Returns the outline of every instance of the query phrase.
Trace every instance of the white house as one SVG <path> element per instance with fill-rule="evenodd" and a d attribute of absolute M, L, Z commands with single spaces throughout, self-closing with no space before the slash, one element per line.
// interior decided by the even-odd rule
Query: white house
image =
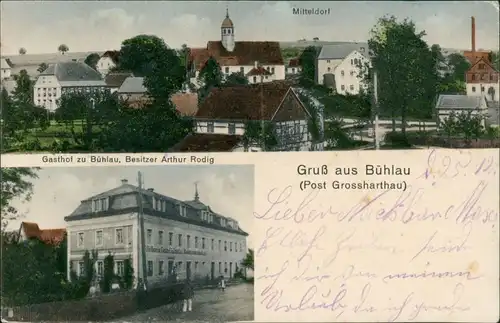
<path fill-rule="evenodd" d="M 275 76 L 276 75 L 271 72 L 269 66 L 267 69 L 260 66 L 259 66 L 258 62 L 255 62 L 255 67 L 246 74 L 246 78 L 247 76 L 249 84 L 266 83 L 271 82 L 275 80 Z"/>
<path fill-rule="evenodd" d="M 12 68 L 9 63 L 5 58 L 1 58 L 0 61 L 1 75 L 1 79 L 7 79 L 11 77 L 11 70 Z"/>
<path fill-rule="evenodd" d="M 245 146 L 244 139 L 246 125 L 249 121 L 260 122 L 271 122 L 274 126 L 277 144 L 272 150 L 277 151 L 299 151 L 322 150 L 324 145 L 315 143 L 308 125 L 310 120 L 317 111 L 309 111 L 305 106 L 293 88 L 283 82 L 271 82 L 255 85 L 214 88 L 200 106 L 195 116 L 195 134 L 189 135 L 182 141 L 172 148 L 172 151 L 183 152 L 199 152 L 206 151 L 210 152 L 233 151 L 259 151 L 261 146 L 251 142 Z M 321 133 L 323 126 L 318 125 Z"/>
<path fill-rule="evenodd" d="M 295 75 L 300 73 L 302 69 L 298 58 L 293 58 L 292 60 L 291 58 L 286 68 L 286 74 L 289 75 Z"/>
<path fill-rule="evenodd" d="M 335 89 L 337 93 L 342 95 L 349 94 L 358 94 L 362 88 L 366 89 L 367 85 L 363 81 L 361 73 L 363 73 L 363 66 L 368 63 L 369 65 L 369 60 L 366 56 L 355 50 L 348 55 L 334 70 L 333 75 L 334 75 Z"/>
<path fill-rule="evenodd" d="M 438 118 L 438 127 L 453 113 L 456 115 L 463 113 L 471 113 L 471 115 L 481 115 L 483 118 L 482 124 L 486 127 L 485 121 L 489 116 L 488 105 L 485 96 L 478 96 L 456 95 L 439 95 L 436 105 L 436 109 Z"/>
<path fill-rule="evenodd" d="M 355 77 L 359 72 L 359 64 L 369 61 L 368 50 L 368 43 L 347 43 L 345 44 L 340 44 L 324 45 L 319 54 L 317 60 L 317 83 L 332 87 L 334 87 L 340 94 L 342 91 L 342 84 L 346 92 L 353 93 L 357 93 L 355 89 L 359 87 L 359 82 L 354 82 L 360 78 Z M 325 84 L 325 80 L 334 79 L 334 84 Z M 355 58 L 358 64 L 355 64 Z M 338 68 L 338 76 L 336 71 Z M 350 90 L 352 85 L 353 90 Z"/>
<path fill-rule="evenodd" d="M 115 68 L 118 63 L 119 55 L 119 51 L 106 51 L 100 58 L 97 63 L 96 67 L 98 71 L 103 77 L 107 75 L 109 73 L 110 69 Z"/>
<path fill-rule="evenodd" d="M 71 61 L 69 62 L 61 62 L 51 65 L 44 71 L 40 74 L 35 83 L 34 88 L 34 104 L 45 108 L 54 112 L 58 107 L 58 102 L 62 95 L 66 93 L 77 92 L 92 93 L 98 91 L 106 91 L 106 84 L 99 73 L 84 63 Z"/>
<path fill-rule="evenodd" d="M 198 81 L 199 72 L 204 66 L 207 60 L 212 57 L 218 62 L 224 75 L 228 75 L 234 73 L 240 73 L 246 76 L 255 66 L 255 62 L 268 71 L 273 75 L 274 80 L 285 80 L 285 67 L 280 48 L 279 42 L 263 41 L 236 41 L 235 36 L 235 27 L 227 11 L 226 16 L 221 25 L 221 41 L 209 41 L 206 48 L 194 48 L 190 49 L 189 66 L 190 80 L 192 84 L 199 86 Z"/>

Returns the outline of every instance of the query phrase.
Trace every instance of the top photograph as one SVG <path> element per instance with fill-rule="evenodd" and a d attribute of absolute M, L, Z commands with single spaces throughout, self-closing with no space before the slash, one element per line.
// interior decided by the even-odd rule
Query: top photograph
<path fill-rule="evenodd" d="M 372 150 L 453 148 L 500 148 L 498 4 L 485 1 L 441 2 L 396 1 L 390 2 L 355 2 L 327 1 L 291 2 L 283 1 L 223 2 L 45 1 L 3 1 L 1 5 L 1 150 L 2 154 L 31 153 L 248 152 Z"/>

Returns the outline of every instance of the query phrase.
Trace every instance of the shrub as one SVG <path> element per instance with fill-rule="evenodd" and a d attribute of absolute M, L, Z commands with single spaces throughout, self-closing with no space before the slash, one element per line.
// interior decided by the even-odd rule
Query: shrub
<path fill-rule="evenodd" d="M 103 278 L 100 282 L 101 286 L 101 291 L 104 293 L 109 293 L 111 290 L 111 286 L 113 281 L 115 277 L 114 270 L 114 257 L 110 252 L 104 259 L 104 269 Z"/>
<path fill-rule="evenodd" d="M 386 133 L 384 140 L 386 143 L 392 146 L 399 147 L 409 147 L 411 146 L 408 141 L 408 139 L 402 132 L 396 131 L 393 131 Z"/>

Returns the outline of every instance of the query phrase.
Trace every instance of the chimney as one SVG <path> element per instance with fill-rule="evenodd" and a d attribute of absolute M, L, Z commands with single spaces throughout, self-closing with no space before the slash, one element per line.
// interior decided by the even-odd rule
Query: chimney
<path fill-rule="evenodd" d="M 148 188 L 147 191 L 152 192 L 154 192 L 154 188 Z"/>
<path fill-rule="evenodd" d="M 476 45 L 475 40 L 476 42 L 475 35 L 476 30 L 475 25 L 475 17 L 472 16 L 471 19 L 471 51 L 474 53 L 476 50 Z"/>
<path fill-rule="evenodd" d="M 254 67 L 257 68 L 258 68 L 258 61 L 255 61 L 254 63 Z"/>
<path fill-rule="evenodd" d="M 121 181 L 122 185 L 129 183 L 128 182 L 128 180 L 126 179 L 122 179 Z"/>

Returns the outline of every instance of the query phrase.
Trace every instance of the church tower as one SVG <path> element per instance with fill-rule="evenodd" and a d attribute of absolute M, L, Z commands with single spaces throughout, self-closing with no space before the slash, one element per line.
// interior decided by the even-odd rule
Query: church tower
<path fill-rule="evenodd" d="M 233 51 L 235 46 L 234 31 L 234 26 L 232 21 L 229 17 L 228 9 L 226 9 L 226 16 L 222 23 L 221 28 L 221 41 L 223 46 L 228 52 L 232 52 Z"/>

